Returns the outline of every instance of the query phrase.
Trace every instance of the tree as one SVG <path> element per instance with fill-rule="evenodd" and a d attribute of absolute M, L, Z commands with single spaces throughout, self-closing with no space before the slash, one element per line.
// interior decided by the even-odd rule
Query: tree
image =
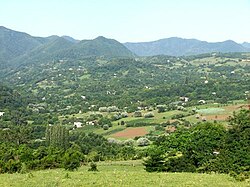
<path fill-rule="evenodd" d="M 141 139 L 140 137 L 137 141 L 137 145 L 140 146 L 146 146 L 150 144 L 150 141 L 146 138 L 141 137 Z"/>
<path fill-rule="evenodd" d="M 103 124 L 103 130 L 108 130 L 109 129 L 109 125 L 105 124 L 104 126 Z"/>
<path fill-rule="evenodd" d="M 156 148 L 161 150 L 160 155 L 150 158 L 150 163 L 164 163 L 164 170 L 174 172 L 193 172 L 197 170 L 201 171 L 202 167 L 211 160 L 216 158 L 216 155 L 213 154 L 214 151 L 222 149 L 223 145 L 226 135 L 226 131 L 225 127 L 219 124 L 203 123 L 191 128 L 187 130 L 183 129 L 176 132 L 168 136 L 163 136 L 158 140 L 156 142 L 157 147 Z M 148 163 L 147 167 L 154 167 L 154 165 Z M 152 171 L 156 169 L 150 168 L 145 169 Z"/>
<path fill-rule="evenodd" d="M 135 111 L 133 115 L 135 117 L 142 117 L 142 113 L 139 111 Z"/>
<path fill-rule="evenodd" d="M 206 169 L 223 173 L 227 173 L 234 172 L 237 174 L 241 174 L 241 172 L 244 176 L 249 171 L 250 161 L 250 138 L 249 140 L 250 134 L 250 110 L 241 110 L 238 114 L 234 114 L 233 118 L 231 118 L 229 123 L 233 127 L 231 128 L 230 128 L 227 134 L 223 148 L 220 152 L 215 161 L 209 164 Z"/>
<path fill-rule="evenodd" d="M 47 126 L 46 133 L 46 135 L 45 135 L 47 143 L 52 146 L 59 147 L 66 149 L 69 145 L 69 133 L 65 126 L 59 125 L 55 125 L 53 126 Z"/>
<path fill-rule="evenodd" d="M 98 171 L 97 166 L 97 164 L 93 162 L 91 162 L 90 167 L 88 170 L 88 171 L 92 171 L 97 172 Z"/>
<path fill-rule="evenodd" d="M 144 117 L 145 118 L 150 118 L 154 117 L 154 113 L 153 112 L 149 112 L 145 114 Z"/>
<path fill-rule="evenodd" d="M 82 153 L 80 151 L 80 147 L 76 145 L 75 145 L 73 146 L 65 152 L 64 156 L 63 157 L 63 168 L 64 166 L 65 170 L 68 170 L 73 171 L 80 167 L 81 162 L 83 157 Z"/>
<path fill-rule="evenodd" d="M 165 161 L 164 155 L 164 151 L 161 149 L 157 147 L 154 147 L 150 149 L 148 154 L 150 155 L 144 160 L 143 165 L 145 166 L 145 170 L 148 172 L 159 172 L 166 171 L 166 169 L 164 165 Z"/>

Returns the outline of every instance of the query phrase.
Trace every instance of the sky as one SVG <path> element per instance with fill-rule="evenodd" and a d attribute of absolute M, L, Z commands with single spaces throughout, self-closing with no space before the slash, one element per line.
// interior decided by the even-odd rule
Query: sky
<path fill-rule="evenodd" d="M 34 36 L 40 36 L 44 37 L 52 35 L 68 35 L 80 40 L 85 39 L 92 39 L 101 36 L 115 39 L 121 42 L 134 42 L 153 41 L 158 39 L 171 37 L 194 38 L 205 41 L 214 42 L 224 41 L 230 39 L 240 43 L 245 41 L 250 43 L 250 0 L 0 0 L 0 25 L 14 30 L 28 33 Z"/>

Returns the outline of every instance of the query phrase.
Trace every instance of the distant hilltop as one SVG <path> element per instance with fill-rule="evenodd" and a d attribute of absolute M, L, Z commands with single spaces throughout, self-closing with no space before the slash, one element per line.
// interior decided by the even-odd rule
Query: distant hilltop
<path fill-rule="evenodd" d="M 63 36 L 61 37 L 54 35 L 47 37 L 35 37 L 23 32 L 16 31 L 0 26 L 0 66 L 4 65 L 26 63 L 32 62 L 49 61 L 49 60 L 80 59 L 88 57 L 117 57 L 132 58 L 136 56 L 144 56 L 165 55 L 176 56 L 193 55 L 214 52 L 250 52 L 250 43 L 245 42 L 241 44 L 235 42 L 231 40 L 220 42 L 211 43 L 194 39 L 185 39 L 176 37 L 168 38 L 150 42 L 128 43 L 123 44 L 113 39 L 110 39 L 100 36 L 92 40 L 77 40 L 69 36 Z"/>
<path fill-rule="evenodd" d="M 176 37 L 172 37 L 170 38 L 162 39 L 155 41 L 150 42 L 128 43 L 123 44 L 130 50 L 134 53 L 139 56 L 149 56 L 160 55 L 181 56 L 194 55 L 206 53 L 217 52 L 227 53 L 230 52 L 249 52 L 250 50 L 250 43 L 245 42 L 242 44 L 237 43 L 231 40 L 229 40 L 222 42 L 218 42 L 212 43 L 195 39 L 185 39 Z"/>

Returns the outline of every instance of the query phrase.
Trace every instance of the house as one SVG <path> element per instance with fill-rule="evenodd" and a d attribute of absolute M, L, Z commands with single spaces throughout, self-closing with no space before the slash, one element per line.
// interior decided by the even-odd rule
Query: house
<path fill-rule="evenodd" d="M 179 99 L 184 102 L 188 102 L 189 100 L 189 98 L 187 97 L 180 97 Z"/>
<path fill-rule="evenodd" d="M 90 121 L 86 122 L 86 125 L 94 125 L 98 122 L 94 121 Z"/>
<path fill-rule="evenodd" d="M 220 154 L 220 152 L 218 151 L 213 151 L 213 154 L 216 155 Z"/>
<path fill-rule="evenodd" d="M 206 121 L 206 117 L 202 117 L 202 121 Z"/>
<path fill-rule="evenodd" d="M 80 122 L 74 122 L 74 127 L 78 128 L 82 127 L 82 123 Z"/>
<path fill-rule="evenodd" d="M 4 115 L 5 112 L 0 112 L 0 117 Z"/>
<path fill-rule="evenodd" d="M 177 110 L 183 110 L 186 109 L 182 106 L 177 106 Z"/>
<path fill-rule="evenodd" d="M 199 100 L 198 103 L 201 104 L 205 104 L 207 102 L 204 100 Z"/>

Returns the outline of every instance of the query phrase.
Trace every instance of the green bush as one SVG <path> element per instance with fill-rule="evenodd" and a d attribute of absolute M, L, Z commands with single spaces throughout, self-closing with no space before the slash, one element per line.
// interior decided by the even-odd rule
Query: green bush
<path fill-rule="evenodd" d="M 145 114 L 144 117 L 145 118 L 150 118 L 154 117 L 154 113 L 153 112 L 149 112 Z"/>
<path fill-rule="evenodd" d="M 93 162 L 91 162 L 90 167 L 88 170 L 88 171 L 92 171 L 97 172 L 98 171 L 97 166 L 97 164 Z"/>
<path fill-rule="evenodd" d="M 104 126 L 103 124 L 103 130 L 108 130 L 109 129 L 109 125 L 105 124 Z"/>
<path fill-rule="evenodd" d="M 80 150 L 73 147 L 72 147 L 66 151 L 64 156 L 63 159 L 63 168 L 64 166 L 65 170 L 68 170 L 73 171 L 79 168 L 82 160 L 82 153 L 79 151 Z"/>
<path fill-rule="evenodd" d="M 142 117 L 142 113 L 139 111 L 135 111 L 133 115 L 135 117 Z"/>

